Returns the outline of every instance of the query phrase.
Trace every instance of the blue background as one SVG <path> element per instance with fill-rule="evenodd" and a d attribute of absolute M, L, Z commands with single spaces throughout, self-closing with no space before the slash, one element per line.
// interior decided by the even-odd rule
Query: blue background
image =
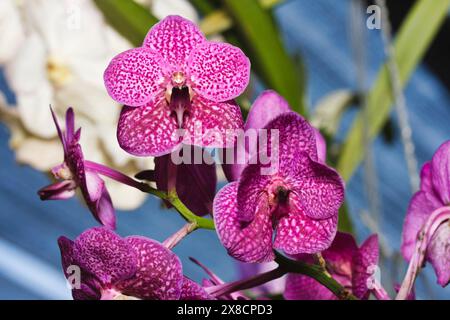
<path fill-rule="evenodd" d="M 61 235 L 74 238 L 85 229 L 96 225 L 88 211 L 76 199 L 42 203 L 36 195 L 36 190 L 49 183 L 46 175 L 30 168 L 16 164 L 13 153 L 8 146 L 9 134 L 5 126 L 0 125 L 0 299 L 61 299 L 70 298 L 60 267 L 60 258 L 56 240 Z M 305 59 L 308 72 L 308 100 L 312 106 L 324 95 L 335 89 L 357 89 L 350 40 L 350 1 L 303 0 L 287 2 L 276 9 L 275 14 L 287 46 L 292 53 L 301 52 Z M 392 144 L 385 144 L 381 138 L 375 141 L 375 153 L 382 207 L 382 235 L 393 250 L 391 259 L 398 262 L 386 264 L 381 280 L 390 290 L 391 283 L 400 281 L 405 265 L 396 253 L 400 244 L 402 225 L 407 205 L 411 196 L 402 145 L 397 138 Z M 420 165 L 429 158 L 440 144 L 450 137 L 450 94 L 440 82 L 425 66 L 420 66 L 414 74 L 406 89 L 406 96 L 417 154 Z M 183 261 L 185 273 L 199 281 L 204 275 L 201 270 L 186 258 L 191 255 L 203 262 L 226 280 L 231 280 L 236 274 L 236 265 L 221 246 L 214 232 L 200 230 L 191 235 L 174 249 Z M 123 235 L 138 234 L 162 240 L 182 226 L 184 222 L 175 211 L 161 210 L 159 200 L 150 197 L 143 206 L 134 212 L 118 212 L 118 232 Z M 363 241 L 371 232 L 362 222 L 360 213 L 367 208 L 361 169 L 347 185 L 347 197 L 359 242 Z M 371 82 L 383 60 L 383 50 L 379 31 L 367 31 L 368 75 Z M 450 298 L 450 288 L 442 289 L 435 284 L 436 278 L 429 265 L 418 282 L 418 298 Z M 349 126 L 351 117 L 347 116 L 343 124 L 344 129 Z M 4 79 L 0 77 L 0 89 L 6 90 Z"/>

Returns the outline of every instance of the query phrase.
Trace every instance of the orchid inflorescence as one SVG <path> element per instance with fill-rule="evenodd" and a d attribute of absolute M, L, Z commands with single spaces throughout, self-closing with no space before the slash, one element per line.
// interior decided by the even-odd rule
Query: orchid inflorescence
<path fill-rule="evenodd" d="M 63 236 L 58 239 L 64 273 L 68 280 L 72 280 L 71 268 L 75 266 L 80 272 L 79 282 L 72 286 L 73 299 L 268 299 L 273 294 L 282 294 L 285 299 L 368 299 L 371 293 L 378 299 L 391 299 L 379 280 L 374 277 L 379 258 L 378 237 L 372 234 L 359 248 L 352 235 L 338 231 L 338 212 L 344 200 L 344 183 L 338 172 L 326 164 L 326 143 L 319 131 L 311 126 L 306 119 L 294 112 L 281 96 L 269 89 L 260 95 L 250 109 L 245 124 L 238 104 L 234 100 L 247 88 L 250 76 L 250 61 L 241 50 L 229 44 L 208 41 L 195 24 L 179 16 L 168 16 L 150 30 L 141 47 L 123 52 L 111 61 L 104 74 L 104 82 L 109 95 L 117 102 L 124 105 L 118 123 L 117 135 L 120 146 L 135 157 L 155 156 L 155 168 L 137 173 L 133 178 L 106 166 L 85 159 L 80 142 L 81 128 L 76 128 L 74 111 L 70 108 L 66 112 L 65 129 L 61 128 L 57 114 L 52 114 L 64 152 L 64 162 L 52 170 L 57 182 L 41 189 L 38 193 L 42 200 L 59 200 L 73 197 L 77 188 L 94 217 L 102 226 L 88 229 L 73 241 Z M 440 286 L 448 285 L 450 277 L 450 141 L 441 146 L 431 161 L 423 166 L 421 189 L 413 197 L 406 217 L 403 238 L 402 253 L 411 263 L 396 298 L 402 299 L 413 298 L 413 282 L 426 260 L 434 266 Z M 121 237 L 115 233 L 116 223 L 113 202 L 101 176 L 105 176 L 128 186 L 159 197 L 170 207 L 174 207 L 188 222 L 185 226 L 162 243 L 140 236 Z M 197 228 L 215 229 L 220 240 L 230 256 L 248 265 L 270 265 L 269 270 L 227 284 L 199 261 L 191 259 L 206 271 L 208 278 L 199 284 L 184 275 L 181 260 L 170 250 Z M 229 182 L 216 194 L 217 175 L 213 147 L 220 150 L 223 171 Z M 276 279 L 282 279 L 284 290 L 276 293 L 262 287 Z M 175 162 L 177 156 L 188 161 Z"/>

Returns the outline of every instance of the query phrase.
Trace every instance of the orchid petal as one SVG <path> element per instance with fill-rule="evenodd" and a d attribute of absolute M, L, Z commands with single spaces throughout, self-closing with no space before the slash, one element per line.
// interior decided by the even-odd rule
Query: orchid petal
<path fill-rule="evenodd" d="M 130 106 L 141 106 L 151 101 L 164 90 L 164 82 L 165 66 L 161 64 L 161 57 L 155 52 L 145 48 L 136 48 L 124 52 L 118 55 L 111 61 L 104 74 L 104 80 L 106 88 L 110 96 L 119 103 Z"/>
<path fill-rule="evenodd" d="M 186 277 L 184 277 L 181 291 L 181 295 L 179 299 L 180 300 L 214 300 L 214 298 L 205 291 L 202 286 L 201 286 L 192 280 Z"/>
<path fill-rule="evenodd" d="M 119 121 L 117 134 L 119 143 L 122 149 L 131 154 L 138 156 L 160 156 L 171 152 L 181 141 L 181 137 L 177 136 L 175 133 L 178 128 L 175 118 L 171 116 L 171 111 L 167 106 L 165 100 L 162 100 L 157 103 L 149 103 L 144 106 L 138 108 L 124 107 L 121 113 Z"/>
<path fill-rule="evenodd" d="M 107 228 L 101 227 L 96 227 L 83 232 L 75 241 L 73 248 L 74 260 L 78 262 L 81 268 L 94 275 L 104 285 L 113 285 L 118 282 L 130 278 L 135 274 L 137 267 L 137 258 L 135 253 L 129 244 L 113 232 Z"/>
<path fill-rule="evenodd" d="M 109 229 L 116 230 L 116 221 L 115 210 L 113 206 L 111 198 L 105 186 L 102 190 L 102 193 L 100 197 L 96 202 L 96 216 L 99 221 L 105 226 L 111 228 Z"/>
<path fill-rule="evenodd" d="M 338 299 L 333 292 L 321 284 L 315 279 L 305 275 L 293 274 L 289 273 L 287 277 L 286 282 L 286 287 L 283 295 L 286 300 L 336 300 Z"/>
<path fill-rule="evenodd" d="M 442 206 L 441 202 L 432 194 L 422 191 L 418 191 L 413 197 L 410 202 L 407 212 L 403 227 L 401 251 L 404 258 L 409 261 L 413 255 L 418 234 L 433 211 Z"/>
<path fill-rule="evenodd" d="M 314 128 L 313 128 L 315 135 L 316 144 L 317 146 L 318 162 L 323 163 L 327 162 L 326 161 L 326 151 L 327 153 L 326 146 L 326 142 L 324 138 L 318 129 Z"/>
<path fill-rule="evenodd" d="M 169 63 L 174 71 L 185 71 L 186 63 L 189 56 L 194 49 L 206 41 L 206 39 L 197 26 L 192 22 L 179 16 L 171 15 L 162 20 L 158 23 L 154 25 L 145 38 L 143 46 L 150 48 L 161 55 L 162 58 Z"/>
<path fill-rule="evenodd" d="M 353 259 L 353 269 L 352 282 L 353 294 L 360 299 L 368 299 L 370 294 L 369 287 L 369 279 L 374 276 L 375 268 L 378 265 L 379 253 L 378 235 L 372 235 L 362 244 L 359 250 L 358 254 L 355 255 Z"/>
<path fill-rule="evenodd" d="M 239 107 L 234 101 L 218 102 L 211 101 L 195 95 L 192 102 L 191 107 L 188 111 L 189 115 L 185 121 L 184 128 L 189 134 L 188 139 L 185 138 L 184 143 L 205 147 L 211 147 L 220 148 L 234 145 L 235 137 L 234 130 L 243 128 L 243 121 L 241 112 Z"/>
<path fill-rule="evenodd" d="M 238 217 L 237 198 L 238 186 L 237 182 L 233 182 L 222 188 L 215 197 L 213 205 L 214 211 L 214 219 L 218 236 L 224 246 L 230 255 L 239 260 L 245 262 L 265 262 L 272 261 L 274 257 L 272 246 L 272 224 L 270 218 L 269 209 L 267 205 L 267 198 L 263 196 L 259 199 L 254 220 L 244 226 L 239 220 Z"/>
<path fill-rule="evenodd" d="M 338 214 L 338 211 L 344 200 L 344 184 L 342 179 L 335 170 L 325 165 L 310 159 L 305 153 L 299 155 L 298 161 L 299 165 L 296 173 L 291 176 L 293 186 L 293 190 L 299 197 L 303 212 L 310 217 L 314 219 L 325 219 Z"/>
<path fill-rule="evenodd" d="M 448 221 L 439 226 L 435 232 L 428 246 L 426 255 L 435 270 L 438 280 L 438 284 L 444 287 L 450 282 L 450 222 Z"/>
<path fill-rule="evenodd" d="M 281 96 L 273 90 L 266 90 L 261 93 L 252 105 L 247 116 L 247 119 L 244 128 L 245 130 L 252 129 L 262 129 L 272 120 L 284 113 L 291 111 L 287 101 Z"/>
<path fill-rule="evenodd" d="M 276 228 L 276 234 L 274 244 L 274 248 L 282 250 L 288 254 L 295 254 L 304 253 L 313 254 L 327 249 L 331 244 L 336 234 L 337 228 L 337 214 L 325 219 L 317 220 L 311 218 L 302 211 L 300 203 L 301 202 L 295 194 L 290 193 L 290 206 L 291 210 L 288 215 L 281 217 Z"/>
<path fill-rule="evenodd" d="M 431 163 L 431 170 L 433 186 L 442 202 L 445 205 L 450 205 L 450 140 L 441 145 L 433 156 Z"/>
<path fill-rule="evenodd" d="M 172 252 L 156 241 L 142 237 L 132 236 L 125 239 L 127 243 L 131 246 L 137 258 L 137 270 L 134 276 L 118 284 L 118 288 L 122 291 L 123 294 L 137 297 L 143 299 L 171 300 L 175 300 L 180 297 L 183 280 L 182 267 L 179 258 Z"/>
<path fill-rule="evenodd" d="M 236 98 L 243 93 L 249 83 L 250 75 L 250 61 L 240 49 L 234 46 L 225 43 L 213 42 L 206 42 L 194 49 L 189 58 L 188 68 L 193 84 L 193 88 L 197 93 L 206 98 L 216 102 L 224 101 Z"/>
<path fill-rule="evenodd" d="M 75 188 L 76 186 L 74 182 L 70 180 L 64 180 L 50 185 L 40 189 L 38 192 L 41 200 L 63 200 L 71 198 L 75 195 Z"/>

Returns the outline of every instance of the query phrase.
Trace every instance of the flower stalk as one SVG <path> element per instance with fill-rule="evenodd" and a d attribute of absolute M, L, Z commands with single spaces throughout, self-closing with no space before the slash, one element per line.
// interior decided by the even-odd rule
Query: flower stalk
<path fill-rule="evenodd" d="M 434 211 L 429 217 L 422 228 L 417 237 L 415 249 L 411 259 L 405 276 L 399 291 L 396 297 L 396 300 L 406 300 L 413 288 L 416 279 L 424 263 L 428 245 L 437 229 L 441 224 L 450 219 L 450 206 L 445 206 Z"/>
<path fill-rule="evenodd" d="M 179 230 L 163 242 L 163 246 L 164 246 L 170 250 L 172 249 L 182 240 L 189 234 L 197 228 L 197 223 L 195 222 L 188 222 Z"/>

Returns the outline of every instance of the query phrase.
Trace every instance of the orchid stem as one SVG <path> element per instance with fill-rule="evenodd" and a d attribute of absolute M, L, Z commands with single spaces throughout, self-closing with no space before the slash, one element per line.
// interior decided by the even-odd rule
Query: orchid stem
<path fill-rule="evenodd" d="M 401 286 L 395 300 L 405 300 L 410 294 L 413 288 L 416 279 L 420 271 L 425 259 L 425 256 L 429 241 L 439 226 L 445 221 L 450 219 L 450 207 L 446 206 L 434 211 L 428 218 L 417 237 L 415 249 L 410 261 L 407 271 Z"/>
<path fill-rule="evenodd" d="M 143 192 L 154 195 L 161 199 L 169 202 L 188 222 L 195 223 L 197 228 L 213 230 L 215 229 L 214 222 L 210 219 L 197 216 L 190 210 L 189 210 L 179 198 L 175 190 L 171 192 L 166 192 L 158 190 L 143 182 L 139 182 L 120 172 L 98 163 L 86 160 L 85 165 L 86 169 L 90 170 L 119 182 L 135 188 Z"/>
<path fill-rule="evenodd" d="M 174 248 L 177 244 L 189 234 L 197 228 L 197 226 L 196 222 L 188 222 L 179 230 L 163 242 L 163 245 L 170 250 Z"/>
<path fill-rule="evenodd" d="M 275 261 L 286 270 L 290 273 L 294 273 L 301 274 L 308 276 L 314 279 L 326 287 L 332 292 L 341 300 L 359 300 L 353 295 L 331 276 L 325 272 L 323 270 L 321 266 L 313 265 L 300 261 L 290 259 L 275 251 L 276 257 Z"/>
<path fill-rule="evenodd" d="M 380 283 L 376 282 L 375 281 L 374 286 L 371 291 L 375 296 L 377 299 L 378 300 L 391 300 L 390 296 L 389 295 Z"/>

